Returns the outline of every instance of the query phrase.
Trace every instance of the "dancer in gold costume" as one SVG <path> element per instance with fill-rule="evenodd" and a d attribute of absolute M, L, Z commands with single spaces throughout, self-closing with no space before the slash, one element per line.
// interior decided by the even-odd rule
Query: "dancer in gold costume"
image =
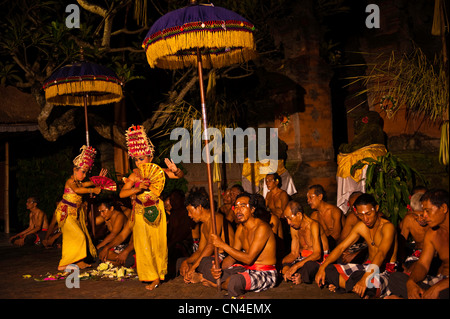
<path fill-rule="evenodd" d="M 134 159 L 137 167 L 129 177 L 124 179 L 125 183 L 120 193 L 120 198 L 131 197 L 133 205 L 132 212 L 129 221 L 133 234 L 133 239 L 136 255 L 136 264 L 139 280 L 143 282 L 151 282 L 145 288 L 151 290 L 156 289 L 167 273 L 168 252 L 167 247 L 167 226 L 163 200 L 159 198 L 164 186 L 166 174 L 168 178 L 181 178 L 185 175 L 172 161 L 166 158 L 165 162 L 168 168 L 163 169 L 152 163 L 154 148 L 143 127 L 138 125 L 130 127 L 126 132 L 128 155 Z"/>
<path fill-rule="evenodd" d="M 86 243 L 88 244 L 90 253 L 94 258 L 96 255 L 95 245 L 93 245 L 87 229 L 85 220 L 86 214 L 86 208 L 82 202 L 82 194 L 98 194 L 102 191 L 100 187 L 92 188 L 93 184 L 91 181 L 87 182 L 83 182 L 87 173 L 92 167 L 96 152 L 94 148 L 84 146 L 80 149 L 82 153 L 74 159 L 73 175 L 66 181 L 63 196 L 56 209 L 55 214 L 57 221 L 62 233 L 62 257 L 59 263 L 58 270 L 64 270 L 68 265 L 75 264 L 81 269 L 91 266 L 83 261 L 87 255 Z"/>

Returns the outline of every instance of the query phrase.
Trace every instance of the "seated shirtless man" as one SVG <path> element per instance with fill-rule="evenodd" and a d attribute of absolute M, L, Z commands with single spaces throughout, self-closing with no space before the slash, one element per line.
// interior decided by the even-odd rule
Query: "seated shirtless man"
<path fill-rule="evenodd" d="M 361 237 L 357 242 L 353 244 L 347 249 L 343 253 L 340 259 L 340 262 L 345 263 L 351 263 L 349 262 L 357 263 L 361 263 L 365 261 L 367 253 L 367 245 Z M 353 205 L 356 199 L 363 193 L 359 191 L 355 191 L 349 196 L 348 203 L 348 209 L 338 243 L 345 239 L 349 234 L 351 230 L 356 224 L 359 220 L 354 209 Z"/>
<path fill-rule="evenodd" d="M 413 299 L 449 299 L 449 293 L 449 212 L 448 208 L 449 200 L 449 193 L 445 190 L 436 189 L 427 191 L 421 198 L 422 205 L 425 219 L 429 226 L 424 239 L 421 253 L 419 259 L 415 264 L 410 275 L 400 272 L 393 273 L 389 281 L 389 288 L 392 293 L 391 298 L 395 296 L 397 297 Z M 442 262 L 437 276 L 430 276 L 429 271 L 431 263 L 436 253 Z"/>
<path fill-rule="evenodd" d="M 401 247 L 403 252 L 409 251 L 409 255 L 404 262 L 403 267 L 406 272 L 410 272 L 413 265 L 419 259 L 423 246 L 424 237 L 426 232 L 429 228 L 427 221 L 426 221 L 420 200 L 423 194 L 424 193 L 417 193 L 412 195 L 410 200 L 411 212 L 408 213 L 400 223 L 400 228 L 401 232 L 399 238 L 399 243 L 402 243 Z M 407 246 L 407 242 L 410 235 L 414 241 L 414 246 L 411 252 Z"/>
<path fill-rule="evenodd" d="M 297 201 L 290 201 L 287 206 L 284 212 L 284 216 L 290 226 L 292 242 L 291 245 L 291 252 L 282 259 L 283 267 L 282 272 L 285 280 L 292 280 L 295 284 L 306 283 L 312 283 L 316 273 L 324 256 L 328 254 L 328 241 L 323 230 L 318 222 L 312 219 L 303 213 L 303 208 Z"/>
<path fill-rule="evenodd" d="M 284 210 L 289 200 L 289 196 L 288 196 L 287 192 L 281 189 L 282 181 L 280 176 L 276 172 L 271 174 L 267 174 L 265 178 L 266 184 L 269 191 L 266 196 L 266 206 L 270 211 L 270 212 L 276 216 L 280 219 L 282 218 Z"/>
<path fill-rule="evenodd" d="M 396 263 L 397 244 L 395 227 L 391 222 L 383 218 L 378 211 L 379 206 L 372 195 L 368 194 L 362 194 L 356 200 L 354 204 L 357 216 L 360 220 L 352 229 L 350 233 L 329 255 L 325 261 L 320 267 L 316 275 L 315 281 L 320 286 L 328 283 L 331 291 L 346 292 L 353 292 L 362 297 L 377 297 L 385 294 L 387 290 L 387 280 L 389 273 L 384 270 L 391 270 L 391 263 Z M 363 264 L 334 264 L 346 249 L 360 237 L 363 237 L 367 244 L 368 248 L 368 260 Z"/>
<path fill-rule="evenodd" d="M 257 203 L 253 195 L 246 193 L 239 194 L 234 205 L 234 210 L 238 224 L 235 236 L 234 245 L 229 245 L 222 240 L 218 235 L 211 234 L 211 241 L 213 245 L 225 251 L 228 255 L 222 263 L 222 267 L 212 267 L 210 272 L 204 272 L 203 276 L 205 285 L 217 287 L 215 281 L 220 279 L 221 289 L 227 289 L 230 297 L 237 297 L 243 294 L 247 291 L 259 292 L 274 287 L 277 282 L 276 257 L 276 242 L 274 234 L 268 224 L 260 219 L 253 216 Z"/>
<path fill-rule="evenodd" d="M 196 223 L 201 223 L 200 228 L 200 237 L 198 249 L 189 257 L 182 257 L 177 260 L 177 268 L 186 283 L 198 283 L 202 279 L 201 274 L 196 271 L 204 257 L 210 257 L 214 255 L 215 248 L 210 241 L 209 235 L 212 233 L 212 221 L 209 198 L 207 194 L 201 191 L 197 191 L 188 195 L 185 202 L 189 217 Z M 224 240 L 232 244 L 234 240 L 234 230 L 228 223 L 226 218 L 221 213 L 215 213 L 215 219 L 216 233 Z M 219 258 L 224 259 L 223 250 L 218 250 Z"/>
<path fill-rule="evenodd" d="M 223 214 L 226 218 L 232 225 L 235 230 L 236 225 L 234 217 L 234 214 L 232 209 L 234 200 L 232 199 L 231 190 L 232 189 L 228 189 L 223 192 L 222 196 L 223 200 L 223 205 L 219 208 L 219 212 Z"/>
<path fill-rule="evenodd" d="M 323 228 L 325 232 L 328 239 L 329 245 L 330 250 L 334 249 L 335 246 L 340 237 L 342 226 L 344 216 L 341 210 L 336 206 L 330 204 L 326 202 L 326 193 L 324 189 L 321 185 L 316 184 L 308 187 L 307 196 L 307 201 L 310 206 L 314 211 L 311 215 L 311 218 L 319 222 Z"/>
<path fill-rule="evenodd" d="M 120 234 L 128 220 L 123 212 L 115 208 L 113 201 L 106 199 L 99 202 L 98 209 L 100 215 L 96 217 L 95 223 L 98 225 L 105 223 L 108 233 L 106 236 L 96 247 L 99 252 L 104 251 L 102 255 L 103 259 L 114 261 L 116 260 L 117 256 L 127 245 L 127 243 L 121 243 L 111 249 L 103 249 L 110 243 Z"/>
<path fill-rule="evenodd" d="M 17 246 L 32 245 L 40 243 L 44 239 L 49 226 L 48 219 L 46 215 L 38 206 L 38 201 L 36 197 L 29 197 L 26 202 L 26 208 L 30 211 L 29 216 L 29 227 L 23 231 L 10 238 L 9 241 L 13 244 Z"/>

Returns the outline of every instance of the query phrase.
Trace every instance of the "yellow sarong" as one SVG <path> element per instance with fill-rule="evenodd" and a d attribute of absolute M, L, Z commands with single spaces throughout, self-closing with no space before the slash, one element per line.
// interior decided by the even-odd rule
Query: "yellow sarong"
<path fill-rule="evenodd" d="M 85 223 L 85 212 L 81 204 L 82 202 L 82 197 L 74 192 L 70 189 L 66 189 L 62 200 L 58 205 L 55 212 L 58 224 L 61 229 L 62 235 L 62 257 L 59 263 L 59 266 L 65 266 L 79 261 L 87 257 L 86 240 L 88 243 L 90 252 L 93 257 L 97 256 L 94 244 L 93 245 Z"/>
<path fill-rule="evenodd" d="M 362 173 L 362 169 L 356 170 L 354 176 L 351 175 L 351 167 L 360 160 L 367 158 L 372 158 L 376 160 L 378 156 L 382 156 L 386 155 L 387 151 L 383 144 L 373 144 L 357 150 L 351 153 L 339 153 L 337 157 L 337 161 L 338 167 L 336 176 L 338 177 L 345 178 L 350 177 L 358 183 L 361 179 Z"/>
<path fill-rule="evenodd" d="M 138 195 L 135 201 L 131 220 L 130 221 L 133 231 L 133 241 L 136 254 L 136 265 L 138 276 L 140 281 L 153 281 L 159 279 L 164 280 L 167 270 L 168 257 L 167 238 L 167 227 L 166 216 L 164 208 L 164 202 L 151 192 L 148 191 Z M 152 206 L 156 206 L 159 213 L 154 222 L 148 221 L 144 216 L 144 208 L 149 201 L 153 202 Z"/>

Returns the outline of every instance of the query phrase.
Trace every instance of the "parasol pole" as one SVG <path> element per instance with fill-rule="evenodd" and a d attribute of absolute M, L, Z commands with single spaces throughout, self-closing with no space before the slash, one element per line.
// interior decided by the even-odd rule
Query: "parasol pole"
<path fill-rule="evenodd" d="M 88 94 L 87 93 L 83 95 L 84 107 L 85 122 L 86 140 L 87 147 L 89 147 L 90 146 L 89 141 L 88 121 L 87 106 Z M 91 193 L 90 198 L 90 206 L 89 219 L 91 224 L 91 228 L 92 234 L 95 240 L 95 222 L 94 209 L 93 196 Z"/>
<path fill-rule="evenodd" d="M 206 154 L 208 185 L 211 216 L 212 222 L 212 234 L 217 235 L 213 194 L 213 187 L 210 160 L 210 154 L 208 148 L 209 140 L 208 142 L 209 137 L 207 134 L 207 119 L 206 112 L 205 95 L 203 81 L 202 60 L 199 48 L 197 46 L 197 56 L 198 70 L 200 91 L 201 101 L 202 114 L 202 118 L 204 130 L 204 135 Z M 215 268 L 217 269 L 219 268 L 218 249 L 217 247 L 214 248 Z M 217 283 L 218 291 L 221 291 L 220 280 L 221 279 L 217 279 Z"/>
<path fill-rule="evenodd" d="M 88 125 L 88 121 L 87 106 L 88 94 L 86 93 L 83 97 L 84 103 L 84 108 L 85 122 L 86 138 L 86 142 L 88 148 L 89 146 L 89 136 Z"/>
<path fill-rule="evenodd" d="M 91 225 L 91 229 L 93 237 L 94 241 L 95 239 L 96 233 L 95 229 L 96 227 L 95 223 L 94 206 L 93 196 L 91 193 L 90 198 L 91 206 L 89 216 L 90 221 Z"/>

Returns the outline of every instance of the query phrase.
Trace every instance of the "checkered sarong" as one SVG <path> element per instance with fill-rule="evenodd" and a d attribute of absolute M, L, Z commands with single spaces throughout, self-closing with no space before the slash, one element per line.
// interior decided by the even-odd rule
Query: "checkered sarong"
<path fill-rule="evenodd" d="M 368 247 L 366 242 L 361 242 L 363 243 L 356 243 L 351 246 L 348 248 L 348 252 L 351 253 L 357 252 Z"/>
<path fill-rule="evenodd" d="M 439 282 L 440 281 L 449 277 L 441 274 L 439 274 L 436 276 L 427 275 L 425 279 L 422 282 L 425 284 L 432 286 Z"/>
<path fill-rule="evenodd" d="M 419 258 L 421 254 L 422 251 L 420 249 L 416 249 L 411 255 L 406 258 L 405 263 L 415 262 L 415 261 L 419 260 Z"/>
<path fill-rule="evenodd" d="M 246 285 L 245 290 L 248 291 L 258 292 L 263 291 L 267 289 L 272 288 L 277 284 L 278 273 L 275 266 L 255 265 L 250 266 L 238 264 L 231 266 L 234 267 L 242 268 L 242 272 L 237 272 L 245 278 Z"/>
<path fill-rule="evenodd" d="M 357 271 L 372 272 L 372 276 L 369 276 L 367 284 L 368 288 L 373 288 L 377 289 L 377 296 L 383 296 L 389 294 L 388 289 L 388 284 L 389 274 L 393 271 L 393 267 L 389 267 L 387 266 L 385 271 L 381 273 L 375 268 L 371 268 L 375 266 L 369 262 L 362 264 L 356 264 L 352 263 L 344 264 L 334 264 L 334 265 L 341 276 L 347 281 L 353 273 Z M 386 264 L 390 265 L 391 263 Z"/>

